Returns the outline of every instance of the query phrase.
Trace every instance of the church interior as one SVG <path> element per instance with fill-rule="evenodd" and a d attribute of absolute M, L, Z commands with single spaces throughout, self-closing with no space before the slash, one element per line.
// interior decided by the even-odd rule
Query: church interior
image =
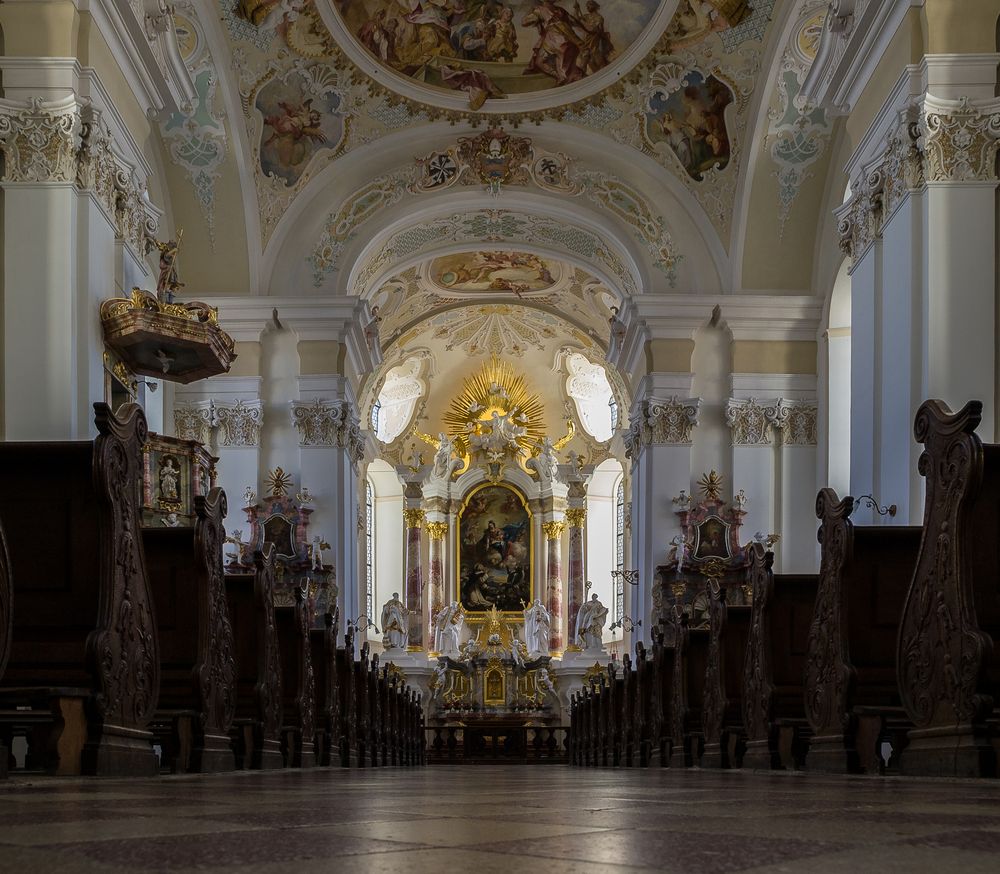
<path fill-rule="evenodd" d="M 437 871 L 463 865 L 481 871 L 996 871 L 1000 844 L 1000 0 L 3 0 L 0 28 L 0 871 Z"/>

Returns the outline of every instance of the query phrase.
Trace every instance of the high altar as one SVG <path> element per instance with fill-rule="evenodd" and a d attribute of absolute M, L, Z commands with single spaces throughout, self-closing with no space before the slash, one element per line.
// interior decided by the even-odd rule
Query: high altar
<path fill-rule="evenodd" d="M 507 363 L 495 358 L 470 378 L 444 418 L 449 432 L 434 436 L 414 433 L 436 450 L 430 465 L 417 457 L 396 469 L 406 483 L 404 494 L 406 569 L 404 601 L 394 597 L 372 621 L 381 620 L 385 650 L 381 657 L 426 686 L 429 726 L 566 726 L 569 694 L 580 686 L 587 671 L 610 660 L 600 641 L 608 611 L 595 599 L 585 603 L 584 538 L 586 483 L 594 468 L 574 459 L 561 465 L 555 455 L 574 433 L 554 441 L 543 433 L 541 405 Z M 420 547 L 425 534 L 430 551 L 425 576 Z M 568 533 L 568 566 L 564 568 L 562 543 Z"/>

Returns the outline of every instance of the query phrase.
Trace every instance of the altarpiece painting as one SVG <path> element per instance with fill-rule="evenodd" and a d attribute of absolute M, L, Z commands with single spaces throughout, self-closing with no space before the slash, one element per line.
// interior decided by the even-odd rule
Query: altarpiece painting
<path fill-rule="evenodd" d="M 512 487 L 501 484 L 488 484 L 475 489 L 468 495 L 459 514 L 458 563 L 461 605 L 468 612 L 485 612 L 494 607 L 503 612 L 521 611 L 524 604 L 530 602 L 532 593 L 531 566 L 532 546 L 531 515 L 522 496 Z"/>

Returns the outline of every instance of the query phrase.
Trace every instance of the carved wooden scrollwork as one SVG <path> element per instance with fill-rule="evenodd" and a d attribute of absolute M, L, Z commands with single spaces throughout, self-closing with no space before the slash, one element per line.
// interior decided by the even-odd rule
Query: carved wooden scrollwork
<path fill-rule="evenodd" d="M 980 691 L 993 641 L 979 629 L 975 613 L 973 569 L 969 533 L 974 524 L 972 510 L 983 481 L 984 456 L 982 444 L 975 431 L 982 419 L 982 402 L 971 401 L 956 415 L 940 400 L 928 400 L 918 409 L 914 427 L 915 439 L 925 446 L 919 460 L 919 471 L 926 481 L 924 524 L 919 555 L 903 610 L 898 640 L 897 659 L 898 683 L 903 705 L 917 727 L 942 726 L 981 720 L 993 710 L 993 697 Z"/>
<path fill-rule="evenodd" d="M 686 666 L 688 654 L 689 637 L 688 616 L 675 606 L 671 623 L 673 630 L 675 657 L 673 666 L 671 724 L 672 740 L 675 747 L 683 745 L 688 712 Z"/>
<path fill-rule="evenodd" d="M 265 740 L 278 740 L 283 716 L 283 693 L 279 643 L 274 616 L 275 547 L 267 541 L 261 550 L 255 552 L 254 559 L 256 574 L 255 606 L 262 620 L 257 623 L 260 639 L 258 643 L 258 682 L 254 688 Z"/>
<path fill-rule="evenodd" d="M 849 519 L 854 506 L 853 498 L 849 496 L 840 500 L 833 489 L 823 488 L 817 496 L 816 512 L 821 524 L 817 535 L 821 546 L 821 562 L 815 606 L 808 638 L 805 680 L 805 707 L 808 720 L 816 735 L 841 734 L 846 728 L 848 698 L 855 679 L 855 670 L 849 661 L 843 588 L 843 570 L 850 558 L 853 545 L 853 526 Z"/>
<path fill-rule="evenodd" d="M 650 679 L 652 674 L 651 665 L 647 659 L 645 644 L 641 640 L 635 642 L 635 656 L 636 680 L 633 685 L 634 690 L 633 699 L 633 734 L 636 745 L 640 743 L 648 736 L 647 711 Z"/>
<path fill-rule="evenodd" d="M 223 522 L 227 512 L 227 499 L 224 491 L 216 486 L 205 496 L 195 496 L 196 517 L 194 544 L 196 560 L 202 564 L 201 572 L 206 594 L 200 601 L 198 661 L 194 671 L 196 688 L 200 705 L 202 726 L 206 733 L 227 734 L 235 714 L 236 696 L 236 678 L 233 632 L 229 616 L 224 579 L 223 556 L 224 529 Z"/>
<path fill-rule="evenodd" d="M 356 704 L 354 688 L 354 627 L 349 624 L 344 636 L 345 645 L 344 654 L 346 669 L 343 675 L 344 682 L 343 699 L 345 705 L 341 713 L 342 736 L 349 749 L 355 748 L 357 725 L 355 717 L 356 711 Z"/>
<path fill-rule="evenodd" d="M 100 545 L 95 545 L 100 557 L 101 599 L 96 627 L 89 635 L 86 646 L 88 668 L 94 678 L 97 691 L 94 702 L 104 722 L 125 727 L 143 728 L 151 718 L 159 696 L 159 655 L 154 607 L 141 542 L 139 502 L 142 477 L 142 449 L 147 437 L 146 418 L 140 406 L 131 403 L 122 407 L 117 418 L 106 403 L 95 403 L 95 421 L 99 434 L 94 443 L 93 462 L 95 491 L 97 495 Z"/>
<path fill-rule="evenodd" d="M 326 665 L 327 663 L 325 696 L 327 711 L 324 716 L 333 733 L 338 736 L 339 730 L 340 709 L 337 664 L 337 644 L 339 629 L 339 611 L 336 605 L 332 605 L 333 612 L 327 612 L 324 617 L 326 630 L 325 645 Z M 337 742 L 334 738 L 331 743 Z"/>
<path fill-rule="evenodd" d="M 768 739 L 772 719 L 774 690 L 770 660 L 770 625 L 769 614 L 774 589 L 773 568 L 774 554 L 761 543 L 752 543 L 749 552 L 748 582 L 752 592 L 751 620 L 743 672 L 743 722 L 748 741 Z"/>
<path fill-rule="evenodd" d="M 706 743 L 720 743 L 727 700 L 723 683 L 721 646 L 728 615 L 726 600 L 726 589 L 710 581 L 707 585 L 707 593 L 709 601 L 709 639 L 705 679 L 705 688 L 702 712 L 702 727 Z"/>

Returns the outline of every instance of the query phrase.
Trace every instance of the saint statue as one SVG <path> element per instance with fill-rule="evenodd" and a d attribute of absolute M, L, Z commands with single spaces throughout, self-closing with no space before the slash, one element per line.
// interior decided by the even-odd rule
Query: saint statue
<path fill-rule="evenodd" d="M 183 231 L 180 231 L 176 240 L 171 240 L 165 243 L 156 240 L 155 244 L 160 253 L 159 260 L 159 269 L 156 292 L 158 300 L 162 303 L 173 303 L 176 290 L 184 285 L 178 279 L 177 260 L 180 243 Z"/>
<path fill-rule="evenodd" d="M 383 644 L 386 650 L 398 650 L 405 649 L 408 644 L 408 611 L 400 600 L 398 593 L 394 592 L 391 599 L 382 607 L 381 622 L 383 633 Z"/>
<path fill-rule="evenodd" d="M 526 647 L 530 658 L 548 655 L 551 620 L 551 614 L 544 606 L 539 599 L 535 599 L 524 611 L 525 637 Z"/>
<path fill-rule="evenodd" d="M 457 657 L 461 655 L 459 643 L 465 618 L 458 603 L 454 601 L 442 608 L 434 617 L 434 628 L 435 650 L 441 655 Z"/>
<path fill-rule="evenodd" d="M 445 479 L 450 475 L 451 471 L 452 454 L 454 449 L 454 444 L 445 433 L 439 433 L 439 444 L 436 452 L 434 458 L 432 470 L 432 477 L 436 479 Z"/>
<path fill-rule="evenodd" d="M 311 562 L 313 570 L 324 571 L 324 557 L 323 552 L 324 548 L 329 548 L 328 544 L 322 541 L 319 536 L 314 536 L 312 544 L 310 546 L 310 552 Z"/>
<path fill-rule="evenodd" d="M 604 627 L 609 610 L 599 601 L 598 594 L 593 594 L 589 602 L 585 602 L 580 608 L 577 615 L 574 642 L 577 646 L 586 651 L 603 651 L 603 645 L 602 640 Z"/>
<path fill-rule="evenodd" d="M 179 501 L 179 491 L 178 484 L 180 472 L 176 462 L 172 456 L 166 456 L 161 463 L 159 474 L 159 488 L 161 500 L 172 503 Z"/>
<path fill-rule="evenodd" d="M 381 342 L 379 332 L 379 325 L 382 320 L 380 315 L 378 306 L 371 307 L 371 319 L 364 328 L 364 335 L 371 354 L 377 358 L 381 355 Z"/>

